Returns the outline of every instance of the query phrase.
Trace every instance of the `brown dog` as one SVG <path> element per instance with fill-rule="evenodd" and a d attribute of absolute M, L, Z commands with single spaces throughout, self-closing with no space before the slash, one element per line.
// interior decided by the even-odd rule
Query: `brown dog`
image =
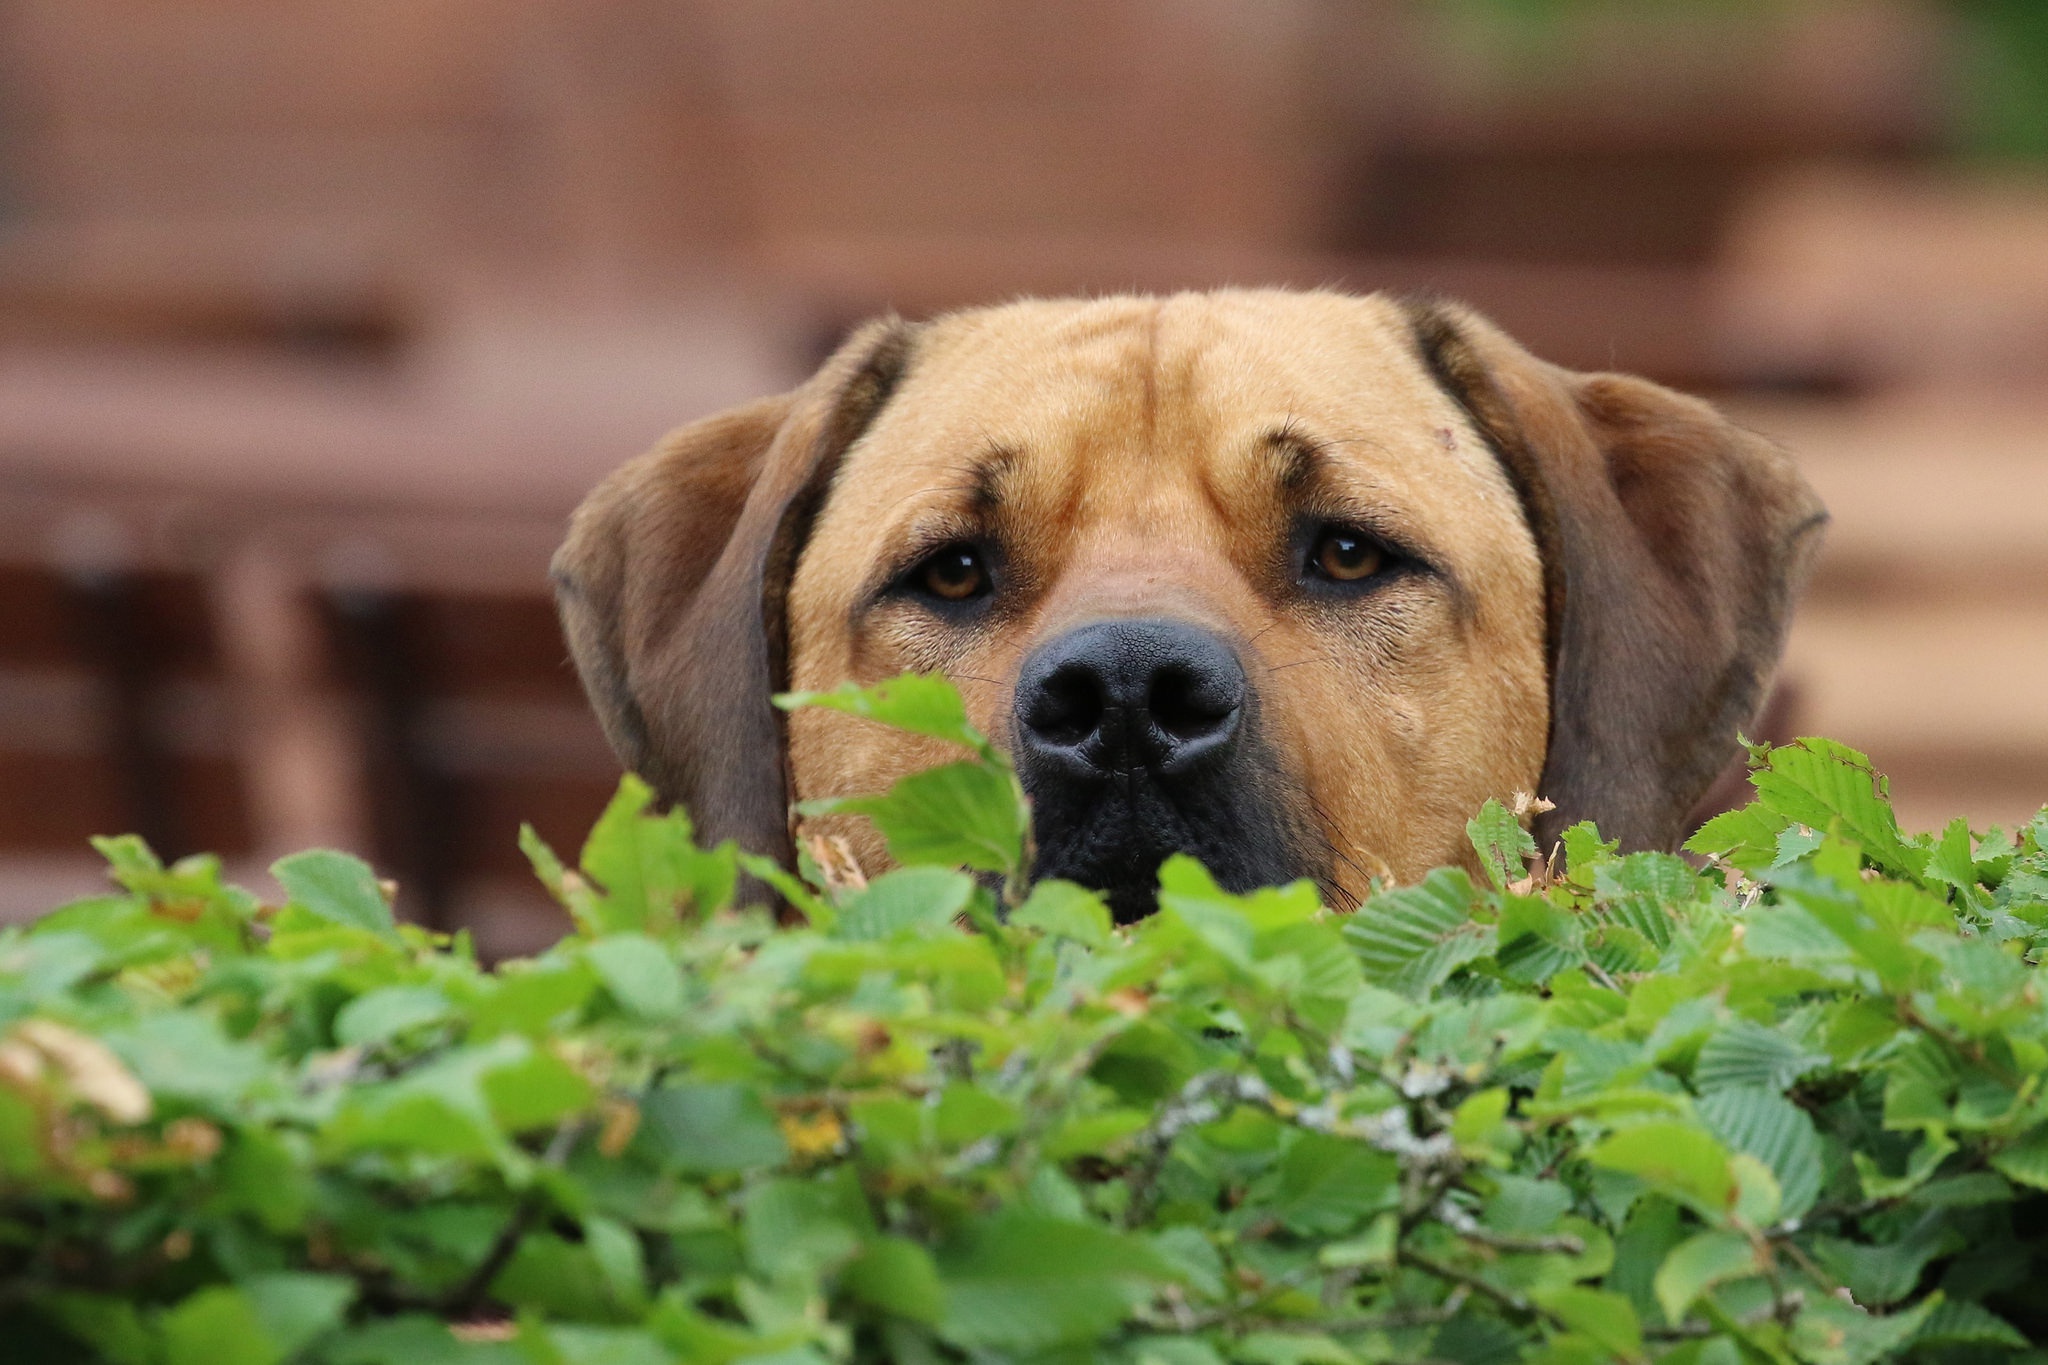
<path fill-rule="evenodd" d="M 919 323 L 870 323 L 799 390 L 688 426 L 607 480 L 580 508 L 554 567 L 563 619 L 583 681 L 622 760 L 695 815 L 704 834 L 786 854 L 791 799 L 879 790 L 903 773 L 957 756 L 943 746 L 830 712 L 778 716 L 771 694 L 936 670 L 960 684 L 975 724 L 1010 750 L 1033 801 L 1039 875 L 1064 875 L 1106 889 L 1121 919 L 1146 912 L 1157 863 L 1176 848 L 1196 853 L 1232 888 L 1312 875 L 1338 903 L 1355 903 L 1376 873 L 1407 881 L 1440 862 L 1470 862 L 1464 824 L 1485 799 L 1531 790 L 1555 803 L 1538 836 L 1589 817 L 1629 848 L 1668 848 L 1756 706 L 1825 516 L 1786 456 L 1697 401 L 1623 375 L 1578 375 L 1539 362 L 1475 314 L 1451 307 L 1321 293 L 1234 292 L 1019 303 Z M 843 829 L 870 870 L 888 862 L 872 830 Z"/>

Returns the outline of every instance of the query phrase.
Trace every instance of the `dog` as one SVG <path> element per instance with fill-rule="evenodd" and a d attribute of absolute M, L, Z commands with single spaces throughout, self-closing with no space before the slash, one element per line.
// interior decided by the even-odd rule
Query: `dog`
<path fill-rule="evenodd" d="M 1465 825 L 1485 800 L 1532 792 L 1552 804 L 1533 824 L 1544 849 L 1585 818 L 1626 850 L 1671 848 L 1690 809 L 1731 756 L 1777 658 L 1826 515 L 1786 454 L 1698 401 L 1632 376 L 1574 373 L 1539 361 L 1476 313 L 1449 303 L 1321 292 L 1232 291 L 1028 302 L 860 327 L 802 387 L 686 426 L 606 480 L 578 509 L 552 568 L 564 630 L 583 683 L 619 759 L 693 814 L 704 837 L 789 857 L 793 800 L 880 790 L 904 774 L 961 756 L 947 745 L 818 708 L 782 718 L 772 695 L 922 671 L 953 679 L 976 726 L 1009 751 L 1032 805 L 1035 872 L 1100 888 L 1120 922 L 1152 910 L 1157 865 L 1174 850 L 1195 854 L 1232 890 L 1311 877 L 1335 905 L 1356 906 L 1376 879 L 1410 882 L 1438 864 L 1475 865 Z M 838 816 L 856 859 L 871 871 L 890 862 L 873 829 Z"/>

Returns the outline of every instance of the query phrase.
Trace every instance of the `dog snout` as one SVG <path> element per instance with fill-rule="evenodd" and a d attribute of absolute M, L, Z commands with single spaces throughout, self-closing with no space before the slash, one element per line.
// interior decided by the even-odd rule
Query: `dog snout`
<path fill-rule="evenodd" d="M 1227 756 L 1242 727 L 1248 680 L 1234 649 L 1214 634 L 1188 623 L 1164 619 L 1102 621 L 1077 628 L 1045 644 L 1025 662 L 1016 693 L 1017 736 L 1025 761 L 1076 779 L 1103 779 L 1142 770 L 1169 778 L 1193 773 Z"/>

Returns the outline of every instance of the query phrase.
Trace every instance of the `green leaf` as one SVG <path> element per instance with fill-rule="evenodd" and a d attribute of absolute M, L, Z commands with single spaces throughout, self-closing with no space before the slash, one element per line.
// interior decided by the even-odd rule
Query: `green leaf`
<path fill-rule="evenodd" d="M 1647 1181 L 1652 1187 L 1687 1202 L 1704 1217 L 1719 1221 L 1734 1205 L 1735 1183 L 1729 1168 L 1729 1155 L 1718 1139 L 1703 1129 L 1672 1121 L 1654 1120 L 1620 1129 L 1587 1151 L 1587 1159 L 1597 1166 L 1626 1172 Z"/>
<path fill-rule="evenodd" d="M 1780 1218 L 1799 1219 L 1811 1208 L 1821 1192 L 1824 1176 L 1822 1142 L 1808 1114 L 1772 1088 L 1734 1087 L 1717 1090 L 1697 1103 L 1700 1119 L 1731 1151 L 1750 1155 L 1768 1167 L 1780 1188 Z"/>
<path fill-rule="evenodd" d="M 1856 1302 L 1867 1307 L 1889 1306 L 1911 1295 L 1918 1285 L 1928 1263 L 1938 1255 L 1954 1250 L 1962 1238 L 1937 1216 L 1912 1226 L 1903 1237 L 1876 1244 L 1861 1244 L 1826 1236 L 1814 1238 L 1810 1248 L 1818 1262 L 1850 1290 Z"/>
<path fill-rule="evenodd" d="M 1045 1351 L 1056 1346 L 1085 1344 L 1099 1339 L 1174 1272 L 1147 1244 L 1094 1223 L 1078 1223 L 1010 1209 L 977 1222 L 962 1240 L 938 1260 L 945 1303 L 941 1329 L 948 1340 L 967 1350 Z"/>
<path fill-rule="evenodd" d="M 676 1358 L 657 1337 L 643 1329 L 632 1327 L 551 1324 L 530 1334 L 543 1337 L 559 1365 L 673 1365 Z M 756 1365 L 772 1365 L 769 1356 L 755 1356 Z M 522 1345 L 529 1334 L 522 1331 Z M 797 1365 L 793 1360 L 782 1365 Z"/>
<path fill-rule="evenodd" d="M 1822 830 L 1834 825 L 1861 846 L 1869 857 L 1894 875 L 1918 876 L 1921 860 L 1906 845 L 1888 801 L 1888 786 L 1865 755 L 1833 741 L 1819 738 L 1803 738 L 1771 750 L 1766 766 L 1751 775 L 1761 803 L 1790 820 Z"/>
<path fill-rule="evenodd" d="M 1596 902 L 1609 922 L 1629 928 L 1660 950 L 1667 946 L 1684 909 L 1699 899 L 1701 884 L 1699 875 L 1681 859 L 1662 853 L 1636 853 L 1598 868 L 1594 875 Z"/>
<path fill-rule="evenodd" d="M 1930 883 L 1946 885 L 1954 890 L 1958 904 L 1968 908 L 1982 907 L 1987 899 L 1978 886 L 1978 874 L 1970 828 L 1967 820 L 1959 817 L 1950 823 L 1928 853 L 1924 875 Z"/>
<path fill-rule="evenodd" d="M 2036 1127 L 2014 1143 L 1995 1153 L 1991 1159 L 1993 1167 L 2012 1181 L 2038 1189 L 2048 1189 L 2048 1123 Z"/>
<path fill-rule="evenodd" d="M 516 1344 L 508 1342 L 466 1342 L 458 1340 L 441 1320 L 416 1313 L 372 1321 L 343 1331 L 321 1347 L 320 1365 L 531 1365 L 531 1358 Z"/>
<path fill-rule="evenodd" d="M 974 880 L 952 868 L 927 866 L 896 869 L 879 877 L 843 906 L 833 936 L 851 941 L 880 941 L 904 934 L 921 936 L 950 929 L 956 917 L 962 913 L 975 889 Z"/>
<path fill-rule="evenodd" d="M 788 711 L 811 705 L 858 716 L 898 729 L 942 739 L 969 748 L 988 759 L 997 756 L 986 740 L 969 724 L 962 701 L 950 681 L 938 674 L 909 674 L 866 687 L 848 683 L 830 692 L 797 692 L 777 696 L 774 704 Z"/>
<path fill-rule="evenodd" d="M 1763 1269 L 1750 1238 L 1732 1231 L 1711 1230 L 1697 1235 L 1679 1244 L 1666 1256 L 1653 1281 L 1656 1296 L 1670 1326 L 1678 1326 L 1699 1297 L 1718 1284 L 1760 1273 Z"/>
<path fill-rule="evenodd" d="M 1641 1359 L 1644 1348 L 1642 1329 L 1633 1306 L 1627 1298 L 1615 1293 L 1578 1286 L 1546 1289 L 1535 1296 L 1542 1307 L 1572 1330 L 1590 1339 L 1611 1355 L 1629 1359 Z"/>
<path fill-rule="evenodd" d="M 1782 1031 L 1765 1027 L 1747 1019 L 1736 1017 L 1714 1031 L 1701 1047 L 1694 1069 L 1693 1083 L 1703 1094 L 1732 1087 L 1783 1090 L 1803 1076 L 1828 1064 L 1828 1056 L 1812 1051 Z"/>
<path fill-rule="evenodd" d="M 2008 1322 L 1975 1303 L 1959 1299 L 1944 1299 L 1928 1316 L 1913 1339 L 1913 1345 L 1966 1345 L 2004 1347 L 2023 1350 L 2031 1343 Z"/>
<path fill-rule="evenodd" d="M 1944 1133 L 1929 1131 L 1908 1157 L 1905 1170 L 1895 1177 L 1882 1171 L 1875 1159 L 1863 1151 L 1852 1152 L 1852 1161 L 1858 1173 L 1864 1197 L 1873 1200 L 1889 1200 L 1901 1198 L 1924 1184 L 1938 1168 L 1946 1157 L 1957 1150 L 1956 1143 Z"/>
<path fill-rule="evenodd" d="M 804 814 L 849 813 L 868 816 L 884 836 L 892 856 L 905 866 L 934 865 L 1009 874 L 1019 868 L 1029 816 L 1013 775 L 978 760 L 925 769 L 898 780 L 886 795 L 838 798 L 802 803 Z"/>
<path fill-rule="evenodd" d="M 1458 967 L 1493 951 L 1496 939 L 1493 927 L 1472 921 L 1474 891 L 1465 873 L 1458 868 L 1439 868 L 1429 873 L 1421 883 L 1375 895 L 1345 922 L 1342 932 L 1372 982 L 1418 999 L 1435 988 Z"/>
<path fill-rule="evenodd" d="M 840 1285 L 851 1297 L 875 1310 L 934 1326 L 940 1323 L 944 1309 L 943 1290 L 935 1263 L 927 1249 L 903 1237 L 886 1236 L 872 1239 L 840 1276 Z"/>
<path fill-rule="evenodd" d="M 558 856 L 530 824 L 521 823 L 517 844 L 528 860 L 536 876 L 557 902 L 565 909 L 580 932 L 594 934 L 602 931 L 602 917 L 597 895 L 581 875 L 570 873 Z"/>
<path fill-rule="evenodd" d="M 1496 1190 L 1485 1206 L 1483 1223 L 1494 1231 L 1515 1236 L 1542 1236 L 1555 1232 L 1558 1222 L 1572 1209 L 1573 1199 L 1570 1189 L 1557 1181 L 1505 1173 L 1495 1176 Z"/>
<path fill-rule="evenodd" d="M 1793 822 L 1786 816 L 1778 813 L 1760 801 L 1711 818 L 1683 844 L 1684 850 L 1703 856 L 1721 856 L 1740 869 L 1756 871 L 1773 865 L 1778 857 L 1780 834 Z"/>
<path fill-rule="evenodd" d="M 150 1016 L 104 1035 L 106 1044 L 125 1061 L 155 1098 L 189 1101 L 223 1118 L 237 1118 L 249 1097 L 272 1083 L 272 1074 L 260 1049 L 251 1043 L 230 1039 L 211 1016 L 182 1009 Z"/>
<path fill-rule="evenodd" d="M 1338 1236 L 1397 1201 L 1400 1166 L 1397 1158 L 1358 1141 L 1310 1131 L 1300 1135 L 1282 1155 L 1279 1165 L 1279 1183 L 1270 1206 L 1273 1215 L 1292 1231 L 1307 1235 Z"/>
<path fill-rule="evenodd" d="M 241 1281 L 241 1288 L 265 1334 L 285 1358 L 293 1357 L 341 1323 L 343 1314 L 357 1297 L 358 1287 L 352 1279 L 341 1275 L 282 1272 L 256 1275 Z"/>
<path fill-rule="evenodd" d="M 98 1353 L 97 1360 L 109 1365 L 157 1365 L 160 1357 L 142 1313 L 136 1304 L 107 1294 L 63 1292 L 47 1296 L 41 1305 L 51 1319 L 72 1336 Z"/>
<path fill-rule="evenodd" d="M 450 1017 L 454 1007 L 440 991 L 426 986 L 391 986 L 370 992 L 353 1000 L 335 1015 L 334 1038 L 342 1045 L 368 1045 L 382 1042 L 408 1030 L 443 1021 Z"/>
<path fill-rule="evenodd" d="M 1590 887 L 1599 867 L 1619 855 L 1619 840 L 1602 840 L 1595 824 L 1589 821 L 1581 821 L 1567 828 L 1561 837 L 1565 855 L 1565 867 L 1571 881 L 1581 887 Z"/>
<path fill-rule="evenodd" d="M 850 1260 L 861 1251 L 865 1234 L 872 1232 L 871 1222 L 856 1183 L 785 1179 L 768 1180 L 749 1189 L 742 1204 L 742 1245 L 751 1264 L 762 1274 L 777 1278 L 815 1274 Z"/>
<path fill-rule="evenodd" d="M 162 1315 L 157 1324 L 165 1365 L 280 1365 L 287 1355 L 284 1346 L 271 1338 L 248 1295 L 233 1285 L 215 1285 L 197 1290 Z"/>
<path fill-rule="evenodd" d="M 1045 879 L 1035 883 L 1025 902 L 1010 914 L 1009 922 L 1020 927 L 1035 929 L 1049 935 L 1068 938 L 1092 948 L 1106 948 L 1111 942 L 1112 922 L 1109 910 L 1098 895 L 1072 883 L 1056 879 Z"/>
<path fill-rule="evenodd" d="M 788 1157 L 788 1148 L 771 1114 L 752 1089 L 738 1083 L 668 1085 L 651 1093 L 642 1103 L 641 1143 L 658 1162 L 673 1169 L 696 1174 L 734 1173 L 778 1164 Z"/>
<path fill-rule="evenodd" d="M 1482 867 L 1497 890 L 1526 875 L 1526 860 L 1537 855 L 1536 842 L 1513 813 L 1493 798 L 1488 798 L 1479 811 L 1466 825 L 1468 839 L 1479 856 Z"/>
<path fill-rule="evenodd" d="M 704 915 L 730 902 L 737 876 L 736 854 L 730 845 L 702 852 L 694 844 L 694 831 L 687 814 L 678 807 L 661 814 L 649 814 L 655 795 L 643 781 L 628 773 L 590 833 L 581 854 L 581 868 L 601 888 L 594 905 L 598 932 L 657 930 L 673 923 L 684 907 Z"/>
<path fill-rule="evenodd" d="M 292 904 L 330 922 L 395 937 L 394 917 L 373 870 L 358 857 L 332 850 L 316 850 L 281 858 L 271 865 L 270 872 L 284 888 Z"/>
<path fill-rule="evenodd" d="M 1917 1306 L 1880 1318 L 1830 1295 L 1811 1299 L 1797 1318 L 1788 1337 L 1799 1359 L 1818 1365 L 1870 1365 L 1895 1359 L 1899 1348 L 1915 1336 L 1942 1297 L 1938 1293 L 1922 1300 Z"/>
<path fill-rule="evenodd" d="M 482 1070 L 478 1080 L 487 1110 L 496 1124 L 509 1133 L 518 1133 L 555 1123 L 590 1106 L 594 1091 L 589 1081 L 560 1058 L 547 1051 L 526 1048 L 523 1055 L 512 1056 Z"/>
<path fill-rule="evenodd" d="M 619 933 L 587 943 L 583 956 L 592 964 L 606 989 L 624 1010 L 644 1020 L 674 1019 L 681 1012 L 684 1002 L 684 982 L 678 966 L 662 944 L 639 933 Z"/>

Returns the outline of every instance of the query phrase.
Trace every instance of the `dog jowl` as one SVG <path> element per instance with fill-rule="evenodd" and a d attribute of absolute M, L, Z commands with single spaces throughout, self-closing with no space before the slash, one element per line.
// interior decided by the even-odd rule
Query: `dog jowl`
<path fill-rule="evenodd" d="M 590 495 L 555 563 L 564 624 L 587 689 L 621 758 L 693 812 L 707 834 L 786 854 L 792 800 L 878 790 L 905 773 L 956 757 L 943 745 L 821 710 L 781 720 L 769 697 L 924 670 L 954 679 L 978 728 L 1008 745 L 1033 801 L 1037 872 L 1105 889 L 1121 919 L 1148 911 L 1158 862 L 1185 849 L 1237 889 L 1309 875 L 1339 904 L 1355 903 L 1375 875 L 1409 881 L 1433 865 L 1471 860 L 1463 825 L 1485 799 L 1535 791 L 1556 803 L 1538 837 L 1588 817 L 1630 848 L 1668 847 L 1759 700 L 1823 516 L 1786 456 L 1696 401 L 1626 376 L 1577 374 L 1542 364 L 1469 311 L 1368 297 L 1255 291 L 1005 305 L 920 323 L 871 323 L 798 390 L 687 426 Z M 888 863 L 872 829 L 832 824 L 871 872 Z"/>

